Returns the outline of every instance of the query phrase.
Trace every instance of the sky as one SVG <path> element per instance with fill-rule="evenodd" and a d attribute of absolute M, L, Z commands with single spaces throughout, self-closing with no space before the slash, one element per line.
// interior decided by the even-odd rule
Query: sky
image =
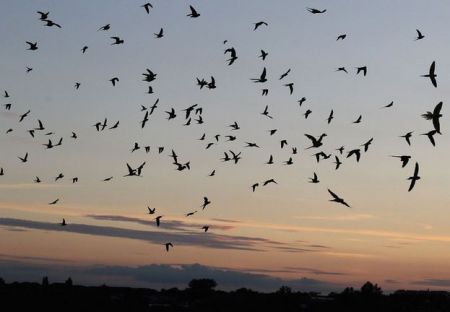
<path fill-rule="evenodd" d="M 153 1 L 148 15 L 139 1 L 0 1 L 0 92 L 7 91 L 10 97 L 0 97 L 0 168 L 5 169 L 0 181 L 0 270 L 6 281 L 40 281 L 45 274 L 52 281 L 63 281 L 70 275 L 75 283 L 96 285 L 103 284 L 148 287 L 185 287 L 191 278 L 212 277 L 225 289 L 247 287 L 268 292 L 286 284 L 300 290 L 337 291 L 347 286 L 359 287 L 368 279 L 387 289 L 447 289 L 450 285 L 450 254 L 449 205 L 450 171 L 446 169 L 450 148 L 446 133 L 449 120 L 446 107 L 450 88 L 448 27 L 450 4 L 444 1 L 355 1 Z M 433 129 L 433 124 L 420 116 L 442 102 L 441 135 L 437 134 L 435 148 L 423 134 Z M 197 103 L 205 123 L 185 126 L 184 109 Z M 348 151 L 374 138 L 359 162 L 346 157 Z M 307 149 L 311 143 L 304 134 L 316 136 L 327 134 L 320 149 Z M 190 162 L 191 170 L 178 171 L 169 156 L 173 148 L 181 163 Z M 420 164 L 420 179 L 410 193 L 408 177 L 413 174 L 415 161 Z M 238 165 L 220 160 L 229 150 L 243 153 Z M 146 112 L 140 110 L 160 101 L 143 130 L 140 124 Z M 146 161 L 141 177 L 126 177 L 128 162 L 133 169 Z M 50 12 L 49 18 L 62 28 L 44 26 L 37 11 Z M 120 120 L 118 129 L 97 131 L 93 125 L 108 118 L 108 128 Z M 216 89 L 198 88 L 196 78 L 209 80 L 215 77 Z M 424 75 L 435 60 L 438 88 Z M 332 202 L 327 188 L 344 198 L 351 208 Z M 234 46 L 238 59 L 229 67 L 225 50 Z M 411 155 L 411 161 L 404 169 L 393 155 Z M 142 81 L 147 68 L 158 75 L 152 83 Z M 250 78 L 258 78 L 264 67 L 267 71 L 266 83 L 253 83 Z M 333 156 L 317 163 L 313 154 L 322 151 Z M 40 119 L 46 130 L 36 131 L 33 139 L 27 130 L 37 127 Z M 55 144 L 62 137 L 62 145 L 48 150 L 44 147 L 50 138 Z M 201 14 L 199 18 L 188 18 L 190 4 Z M 28 51 L 26 41 L 38 42 L 38 51 Z M 412 131 L 411 147 L 400 136 Z M 122 38 L 125 44 L 111 45 L 113 35 Z M 308 8 L 327 9 L 324 14 L 310 14 Z M 167 121 L 167 112 L 174 108 L 178 117 Z M 356 67 L 367 66 L 367 75 L 356 74 Z M 344 163 L 337 171 L 333 162 L 336 155 Z M 156 226 L 154 217 L 162 214 L 161 227 Z M 166 253 L 164 243 L 171 242 L 175 246 Z M 329 125 L 326 120 L 332 109 L 335 117 Z M 259 57 L 261 49 L 269 53 L 264 61 Z M 308 183 L 315 172 L 320 183 Z M 426 37 L 415 41 L 418 28 Z M 236 121 L 241 128 L 235 131 L 228 127 Z M 261 114 L 267 105 L 272 119 Z M 254 23 L 261 21 L 268 23 L 254 30 Z M 272 177 L 278 184 L 261 185 Z M 212 202 L 202 210 L 203 197 Z M 147 207 L 157 208 L 155 215 L 149 215 Z M 293 95 L 284 84 L 294 83 Z M 257 143 L 259 148 L 246 147 L 246 142 Z M 106 24 L 112 25 L 108 31 L 97 31 Z M 225 136 L 236 135 L 236 141 L 228 142 Z M 29 153 L 26 164 L 17 159 Z M 115 87 L 109 80 L 114 77 L 120 78 Z M 164 28 L 164 38 L 153 36 Z M 30 109 L 30 113 L 19 123 L 19 117 Z M 335 40 L 340 34 L 347 34 L 345 40 Z M 142 148 L 131 152 L 136 141 Z M 279 77 L 290 68 L 289 74 L 280 81 Z M 262 96 L 262 88 L 270 89 L 267 96 Z M 265 164 L 273 154 L 274 165 Z M 345 146 L 343 156 L 335 149 Z M 292 156 L 293 165 L 283 164 Z M 335 71 L 344 66 L 349 73 Z M 148 86 L 152 86 L 154 94 L 147 94 Z M 289 144 L 280 149 L 283 138 Z M 65 178 L 54 181 L 61 172 Z M 297 100 L 307 98 L 300 107 Z M 12 103 L 10 111 L 2 105 Z M 250 186 L 259 183 L 254 193 Z M 361 115 L 361 123 L 352 123 Z M 381 108 L 394 101 L 391 108 Z M 68 225 L 60 226 L 63 217 Z"/>

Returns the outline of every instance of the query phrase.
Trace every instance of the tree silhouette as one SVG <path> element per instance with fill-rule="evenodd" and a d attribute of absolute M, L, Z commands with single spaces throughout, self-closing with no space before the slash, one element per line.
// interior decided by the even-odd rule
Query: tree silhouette
<path fill-rule="evenodd" d="M 361 288 L 361 293 L 364 295 L 374 296 L 378 296 L 382 295 L 382 289 L 376 284 L 372 284 L 371 282 L 367 281 Z"/>
<path fill-rule="evenodd" d="M 212 279 L 192 279 L 189 283 L 189 288 L 194 291 L 196 292 L 203 293 L 211 292 L 217 285 L 216 281 Z"/>

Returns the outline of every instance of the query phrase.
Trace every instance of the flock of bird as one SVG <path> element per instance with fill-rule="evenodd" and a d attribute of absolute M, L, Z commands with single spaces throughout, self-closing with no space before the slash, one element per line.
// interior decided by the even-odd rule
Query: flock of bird
<path fill-rule="evenodd" d="M 359 146 L 353 148 L 337 147 L 334 154 L 327 154 L 321 149 L 324 145 L 327 134 L 314 135 L 306 133 L 303 135 L 310 141 L 310 145 L 304 149 L 317 151 L 312 155 L 318 162 L 329 159 L 334 159 L 335 170 L 339 169 L 342 164 L 342 158 L 354 158 L 358 163 L 364 153 L 368 152 L 374 138 L 370 138 Z M 179 112 L 172 108 L 165 111 L 168 121 L 178 118 L 178 114 L 182 114 L 185 120 L 184 126 L 188 126 L 192 123 L 202 124 L 206 121 L 202 118 L 203 108 L 196 103 Z M 441 133 L 440 119 L 442 116 L 441 111 L 443 103 L 439 102 L 434 109 L 423 114 L 424 119 L 431 121 L 433 129 L 423 135 L 427 136 L 432 145 L 435 146 L 434 136 Z M 184 160 L 172 149 L 169 155 L 176 171 L 191 170 L 190 161 Z M 141 129 L 145 128 L 151 116 L 158 107 L 159 99 L 156 99 L 153 105 L 148 107 L 141 105 L 140 110 L 144 117 L 139 122 Z M 120 124 L 120 120 L 110 123 L 107 118 L 91 125 L 98 132 L 117 129 Z M 222 162 L 228 162 L 237 165 L 242 157 L 242 151 L 228 150 L 223 153 Z M 127 163 L 124 177 L 141 177 L 146 163 L 145 161 L 136 168 Z M 50 19 L 50 12 L 37 11 L 38 17 L 45 27 L 55 27 L 63 29 L 61 25 Z M 234 66 L 238 59 L 238 54 L 236 48 L 229 46 L 222 52 L 230 57 L 223 62 L 228 66 Z M 43 133 L 47 136 L 53 135 L 53 132 L 44 132 L 46 128 L 44 122 L 38 119 L 36 127 L 26 130 L 33 139 L 37 133 Z M 199 88 L 216 89 L 216 79 L 212 75 L 208 80 L 196 77 L 196 83 Z M 236 140 L 240 129 L 239 122 L 235 121 L 229 124 L 230 133 L 225 136 L 227 142 Z M 420 178 L 419 173 L 419 164 L 415 162 L 413 173 L 408 179 L 409 183 L 408 192 L 412 190 Z M 429 79 L 434 87 L 437 87 L 436 63 L 433 61 L 427 73 L 421 76 Z M 264 84 L 268 81 L 266 66 L 260 73 L 249 79 L 253 83 Z M 339 195 L 329 189 L 330 201 L 351 208 L 349 204 Z M 47 143 L 41 144 L 47 149 L 54 149 L 63 145 L 63 136 L 56 140 L 48 139 Z M 256 182 L 249 187 L 253 193 L 260 187 L 279 183 L 272 178 L 261 182 Z M 157 74 L 147 68 L 143 74 L 143 81 L 150 83 L 157 79 Z M 155 226 L 160 227 L 163 216 L 157 214 L 157 208 L 147 207 L 149 215 L 155 215 Z M 390 155 L 401 160 L 402 169 L 406 167 L 412 158 L 410 155 Z M 189 6 L 186 16 L 193 19 L 199 18 L 201 14 L 194 7 Z M 4 91 L 3 98 L 9 102 L 2 105 L 8 111 L 13 109 L 13 104 L 9 101 L 11 97 L 8 91 Z M 261 31 L 261 28 L 270 27 L 266 21 L 259 21 L 253 24 L 253 31 Z M 125 44 L 125 40 L 117 36 L 110 36 L 112 46 Z M 40 48 L 38 42 L 27 41 L 28 49 L 34 53 Z M 327 9 L 306 8 L 307 12 L 313 14 L 326 14 Z M 208 149 L 217 144 L 221 135 L 217 134 L 212 141 L 207 143 L 205 149 Z M 199 206 L 203 211 L 212 202 L 205 196 Z M 367 66 L 356 67 L 356 74 L 368 75 Z M 294 82 L 289 82 L 282 85 L 288 89 L 290 95 L 294 95 Z M 30 109 L 19 116 L 18 124 L 22 122 L 32 114 Z M 410 146 L 413 131 L 400 136 Z M 27 163 L 30 156 L 28 152 L 17 157 L 21 163 Z M 146 3 L 141 6 L 148 15 L 154 8 L 151 3 Z M 112 28 L 111 23 L 98 27 L 97 31 L 107 32 Z M 261 115 L 268 118 L 273 119 L 269 111 L 270 106 L 266 105 Z M 245 142 L 244 148 L 261 148 L 256 142 Z M 280 82 L 289 76 L 292 69 L 288 68 L 279 77 Z M 308 181 L 315 184 L 320 182 L 317 174 L 313 171 L 313 175 Z M 109 80 L 114 88 L 120 82 L 119 77 L 113 77 Z M 140 144 L 136 142 L 132 145 L 131 153 L 141 149 Z M 264 61 L 269 53 L 261 49 L 259 57 Z M 164 37 L 164 28 L 154 34 L 157 39 Z M 332 109 L 326 121 L 329 125 L 335 116 Z M 346 40 L 347 34 L 338 34 L 336 41 Z M 346 67 L 339 67 L 334 71 L 348 74 Z M 284 138 L 280 143 L 280 148 L 284 149 L 289 144 Z M 166 252 L 173 246 L 173 242 L 164 242 Z M 417 29 L 417 35 L 416 40 L 421 40 L 426 37 Z M 270 165 L 274 164 L 274 158 L 271 153 L 266 164 Z M 307 100 L 303 96 L 298 102 L 300 109 Z M 282 164 L 289 165 L 294 164 L 294 159 L 291 157 Z M 313 112 L 307 108 L 304 113 L 305 120 Z M 262 96 L 268 96 L 269 88 L 262 88 Z M 75 82 L 74 88 L 79 91 L 82 82 Z M 194 215 L 198 210 L 185 213 L 186 218 Z M 270 129 L 268 135 L 273 136 L 279 129 Z M 207 224 L 198 230 L 206 232 L 210 229 Z M 0 176 L 4 176 L 8 170 L 2 167 L 0 171 Z M 393 107 L 394 101 L 381 108 L 388 109 Z M 76 140 L 79 136 L 73 131 L 70 139 Z M 205 132 L 198 140 L 205 141 L 208 136 Z M 164 146 L 158 146 L 158 154 L 164 153 Z M 64 174 L 60 173 L 54 180 L 57 181 L 64 178 Z M 298 147 L 292 147 L 292 155 L 297 155 Z M 59 197 L 47 204 L 52 205 L 58 204 Z M 357 124 L 362 122 L 362 114 L 353 123 Z M 147 93 L 152 94 L 154 89 L 149 84 Z M 83 46 L 80 53 L 86 53 L 89 47 Z M 41 179 L 36 176 L 33 181 L 41 184 Z M 72 183 L 78 183 L 78 177 L 72 177 Z M 144 146 L 145 152 L 150 153 L 150 146 Z M 64 218 L 59 225 L 68 226 Z M 32 71 L 33 67 L 26 67 L 27 74 Z M 212 170 L 209 176 L 215 176 L 217 170 Z M 105 182 L 112 180 L 112 176 L 101 180 Z M 15 129 L 7 129 L 6 135 Z M 224 40 L 222 44 L 226 45 L 228 41 Z"/>

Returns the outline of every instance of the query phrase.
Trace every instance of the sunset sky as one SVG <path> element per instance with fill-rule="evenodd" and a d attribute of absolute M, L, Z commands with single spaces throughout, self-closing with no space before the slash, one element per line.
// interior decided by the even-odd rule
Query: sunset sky
<path fill-rule="evenodd" d="M 287 284 L 298 290 L 341 290 L 347 286 L 359 287 L 368 279 L 387 289 L 445 289 L 450 287 L 450 183 L 447 99 L 450 94 L 450 2 L 398 1 L 258 1 L 152 1 L 149 15 L 141 6 L 145 1 L 11 1 L 0 1 L 0 166 L 5 172 L 0 178 L 0 276 L 7 281 L 40 281 L 45 274 L 52 281 L 64 281 L 70 274 L 75 283 L 155 287 L 184 287 L 191 278 L 212 277 L 225 289 L 247 287 L 268 291 Z M 435 148 L 423 134 L 433 129 L 432 123 L 420 117 L 442 100 L 443 104 L 441 123 L 442 135 L 437 134 Z M 203 124 L 185 126 L 184 109 L 196 103 L 203 109 Z M 372 144 L 359 162 L 345 155 L 373 137 Z M 160 102 L 143 130 L 140 125 L 145 113 L 140 106 L 150 107 L 158 98 Z M 305 149 L 312 144 L 303 134 L 318 135 L 327 133 L 320 148 Z M 190 161 L 191 170 L 177 171 L 170 154 L 173 148 L 182 163 Z M 420 164 L 420 179 L 410 193 L 407 178 L 413 175 L 415 161 Z M 438 85 L 437 89 L 423 76 L 435 60 Z M 127 162 L 134 168 L 146 161 L 142 177 L 127 177 Z M 238 165 L 220 160 L 230 150 L 243 153 Z M 49 18 L 63 28 L 45 27 L 36 11 L 50 12 Z M 214 75 L 217 89 L 198 88 L 196 78 L 209 80 Z M 327 188 L 344 198 L 351 208 L 331 202 Z M 234 47 L 239 58 L 228 67 L 226 49 Z M 411 155 L 411 160 L 404 169 L 393 155 Z M 265 66 L 268 82 L 254 84 L 249 78 L 258 78 Z M 147 68 L 157 74 L 155 82 L 142 81 Z M 94 124 L 108 118 L 108 129 L 97 133 Z M 333 156 L 317 163 L 313 154 L 320 151 Z M 43 146 L 50 138 L 55 144 L 62 137 L 62 145 L 48 150 Z M 38 118 L 46 127 L 31 137 L 27 130 L 38 127 Z M 198 18 L 187 17 L 190 4 L 201 14 Z M 38 42 L 38 51 L 28 51 L 26 41 Z M 367 76 L 356 75 L 356 67 L 367 66 Z M 124 45 L 111 45 L 113 35 L 124 39 Z M 400 136 L 412 131 L 411 147 Z M 178 117 L 168 121 L 166 112 L 174 108 Z M 327 9 L 324 14 L 310 14 L 308 8 Z M 343 163 L 337 171 L 333 162 L 336 154 Z M 321 183 L 308 183 L 315 171 Z M 162 214 L 161 227 L 156 226 L 154 217 Z M 205 195 L 212 203 L 201 210 Z M 149 216 L 147 206 L 156 207 L 156 214 Z M 228 126 L 236 121 L 241 129 L 234 131 Z M 246 142 L 257 143 L 260 148 L 246 148 Z M 329 125 L 326 120 L 332 109 L 335 117 Z M 415 41 L 418 28 L 426 38 Z M 261 115 L 267 104 L 271 119 Z M 261 49 L 269 53 L 264 61 L 259 57 Z M 174 247 L 166 253 L 165 242 L 172 242 Z M 272 177 L 279 184 L 261 184 Z M 227 142 L 226 135 L 236 135 L 236 141 Z M 114 77 L 120 78 L 114 88 L 109 80 Z M 267 22 L 254 32 L 255 22 Z M 288 83 L 294 83 L 293 95 L 289 95 Z M 130 153 L 136 141 L 142 148 Z M 269 88 L 268 96 L 261 96 L 262 88 Z M 162 27 L 164 38 L 154 38 Z M 18 160 L 28 152 L 28 163 Z M 96 31 L 108 23 L 111 30 Z M 278 78 L 290 68 L 290 72 L 282 81 Z M 20 116 L 30 110 L 30 114 L 19 123 Z M 275 164 L 265 165 L 271 154 Z M 348 35 L 344 40 L 335 41 L 340 34 Z M 343 156 L 335 149 L 345 145 Z M 119 120 L 118 129 L 107 130 Z M 293 166 L 283 164 L 292 156 Z M 255 183 L 260 185 L 253 193 L 250 187 Z M 335 70 L 344 66 L 349 74 Z M 362 114 L 361 124 L 352 123 Z M 154 94 L 147 94 L 148 86 L 153 87 Z M 309 108 L 312 112 L 306 120 L 304 114 Z M 298 147 L 298 154 L 292 155 L 292 147 Z M 202 229 L 205 224 L 211 228 L 205 234 Z M 280 149 L 283 138 L 289 145 Z M 381 109 L 393 100 L 393 107 Z M 65 178 L 54 181 L 61 172 Z M 68 226 L 59 225 L 64 217 Z M 33 183 L 37 175 L 43 182 Z M 2 105 L 12 103 L 9 111 Z M 270 129 L 279 130 L 270 137 Z M 297 101 L 306 98 L 301 107 Z"/>

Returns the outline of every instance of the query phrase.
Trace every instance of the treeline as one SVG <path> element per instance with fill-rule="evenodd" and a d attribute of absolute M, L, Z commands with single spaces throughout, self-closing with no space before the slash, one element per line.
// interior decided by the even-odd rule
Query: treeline
<path fill-rule="evenodd" d="M 0 278 L 0 311 L 162 311 L 272 311 L 393 311 L 397 312 L 434 311 L 450 311 L 450 293 L 441 291 L 415 291 L 399 290 L 390 294 L 383 294 L 382 289 L 377 285 L 367 281 L 360 289 L 346 288 L 342 292 L 323 295 L 313 292 L 296 292 L 285 285 L 273 293 L 261 293 L 246 288 L 242 288 L 229 292 L 216 290 L 217 284 L 213 279 L 195 279 L 191 281 L 186 289 L 171 288 L 158 291 L 152 289 L 102 286 L 92 287 L 74 285 L 70 278 L 64 283 L 51 283 L 45 276 L 42 283 L 6 283 Z"/>

